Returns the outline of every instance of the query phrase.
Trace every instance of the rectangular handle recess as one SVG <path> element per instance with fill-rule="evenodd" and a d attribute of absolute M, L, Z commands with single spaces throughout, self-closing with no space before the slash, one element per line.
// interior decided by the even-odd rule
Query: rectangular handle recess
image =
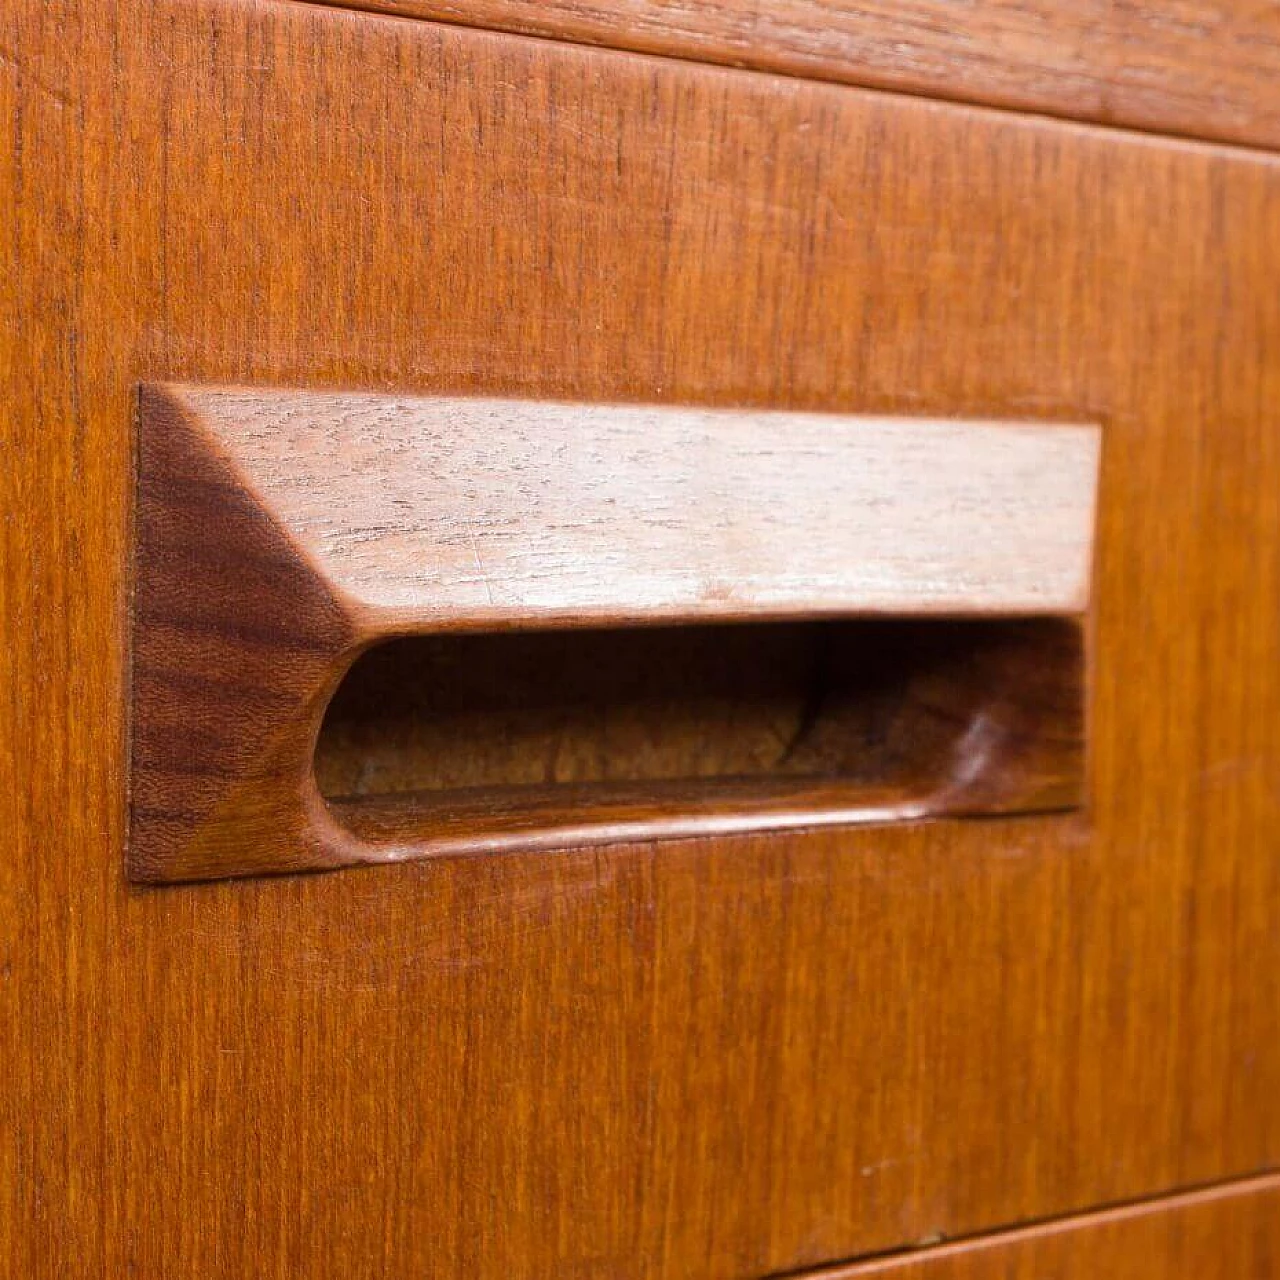
<path fill-rule="evenodd" d="M 1080 803 L 1084 753 L 1084 617 L 1089 601 L 1100 443 L 1097 426 L 858 417 L 802 413 L 144 385 L 137 401 L 129 873 L 138 880 L 163 881 L 325 868 L 416 857 L 822 824 L 1060 809 Z"/>

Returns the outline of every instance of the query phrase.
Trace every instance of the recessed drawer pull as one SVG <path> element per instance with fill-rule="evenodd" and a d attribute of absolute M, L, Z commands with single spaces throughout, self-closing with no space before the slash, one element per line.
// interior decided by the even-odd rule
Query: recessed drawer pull
<path fill-rule="evenodd" d="M 1089 599 L 1100 432 L 1090 425 L 1005 423 L 150 385 L 140 389 L 136 436 L 130 875 L 151 882 L 278 872 L 427 856 L 829 823 L 1058 809 L 1080 803 L 1083 768 L 1083 617 Z"/>

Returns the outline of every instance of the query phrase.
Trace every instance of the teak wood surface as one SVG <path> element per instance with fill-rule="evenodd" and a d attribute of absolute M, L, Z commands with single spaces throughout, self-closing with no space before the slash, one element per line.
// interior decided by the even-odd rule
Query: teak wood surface
<path fill-rule="evenodd" d="M 138 405 L 131 617 L 129 870 L 136 880 L 190 879 L 396 861 L 418 857 L 858 822 L 1060 809 L 1082 800 L 1083 624 L 1093 558 L 1100 436 L 1097 427 L 900 419 L 487 399 L 143 386 Z M 900 704 L 888 712 L 873 679 L 816 680 L 812 712 L 790 745 L 809 748 L 810 770 L 710 781 L 635 779 L 618 761 L 589 789 L 470 788 L 434 797 L 325 805 L 312 764 L 325 708 L 356 656 L 378 642 L 412 634 L 861 617 L 917 619 L 916 639 L 900 630 L 888 642 L 913 648 Z M 634 714 L 637 671 L 620 669 L 615 643 L 594 653 L 595 666 L 618 671 L 610 720 Z M 827 629 L 825 669 L 875 661 L 853 631 Z M 490 733 L 474 715 L 461 721 L 442 753 L 479 756 Z M 957 628 L 977 648 L 948 657 L 930 637 Z M 957 619 L 1012 619 L 985 639 Z M 543 711 L 561 721 L 582 701 L 580 692 Z M 670 753 L 658 725 L 644 754 Z M 436 678 L 448 687 L 465 677 L 437 663 Z M 490 687 L 508 683 L 501 669 L 486 674 Z M 1036 627 L 1027 616 L 1076 622 Z"/>
<path fill-rule="evenodd" d="M 261 0 L 14 0 L 0 16 L 0 228 L 9 275 L 0 294 L 0 615 L 5 647 L 0 782 L 0 1269 L 11 1275 L 759 1275 L 985 1230 L 1274 1168 L 1280 1159 L 1280 788 L 1280 435 L 1280 170 L 1273 158 L 724 69 Z M 1092 646 L 1090 807 L 1074 816 L 692 840 L 148 890 L 125 879 L 129 436 L 135 386 L 148 380 L 844 412 L 1097 421 L 1105 428 Z"/>

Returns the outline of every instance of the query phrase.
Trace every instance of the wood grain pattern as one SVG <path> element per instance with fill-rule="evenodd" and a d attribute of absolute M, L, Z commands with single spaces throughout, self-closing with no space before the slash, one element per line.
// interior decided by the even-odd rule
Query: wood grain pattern
<path fill-rule="evenodd" d="M 813 1273 L 814 1280 L 863 1280 L 870 1276 L 890 1280 L 1021 1280 L 1085 1280 L 1103 1275 L 1112 1280 L 1175 1280 L 1204 1275 L 1257 1278 L 1273 1277 L 1280 1268 L 1280 1245 L 1275 1224 L 1280 1216 L 1280 1178 L 1272 1175 L 1149 1202 L 1107 1210 L 902 1255 Z"/>
<path fill-rule="evenodd" d="M 0 1038 L 0 1269 L 8 1274 L 340 1276 L 756 1276 L 1081 1209 L 1280 1165 L 1280 858 L 1280 608 L 1280 364 L 1280 169 L 1269 159 L 750 74 L 260 0 L 14 0 L 0 9 L 0 240 L 9 274 L 0 295 L 0 706 Z M 147 380 L 859 412 L 1083 420 L 1104 424 L 1090 710 L 1092 808 L 1086 817 L 831 831 L 412 864 L 356 873 L 141 890 L 123 876 L 129 443 L 134 387 Z"/>
<path fill-rule="evenodd" d="M 875 656 L 843 633 L 831 645 L 843 676 L 817 690 L 813 728 L 843 744 L 797 777 L 644 780 L 621 758 L 592 795 L 580 788 L 534 797 L 517 786 L 376 803 L 377 821 L 324 805 L 312 761 L 326 706 L 357 654 L 394 636 L 469 630 L 854 616 L 1077 615 L 1087 606 L 1100 440 L 1097 428 L 865 419 L 644 407 L 567 406 L 534 402 L 144 387 L 139 396 L 133 638 L 129 871 L 139 881 L 205 878 L 632 839 L 1071 807 L 1081 798 L 1083 638 L 1080 627 L 998 627 L 985 644 L 961 630 L 948 665 L 937 646 L 902 636 L 894 686 L 878 691 L 855 673 Z M 484 721 L 470 716 L 446 747 L 450 754 L 486 753 Z M 605 700 L 625 707 L 634 677 Z M 906 686 L 888 719 L 882 702 Z"/>
<path fill-rule="evenodd" d="M 769 71 L 1140 129 L 1274 149 L 1280 145 L 1280 8 L 1267 0 L 1180 0 L 1175 4 L 1104 0 L 901 0 L 590 0 L 324 0 L 358 8 Z"/>
<path fill-rule="evenodd" d="M 224 476 L 242 490 L 228 504 L 261 508 L 253 526 L 270 525 L 351 621 L 360 638 L 446 630 L 845 615 L 976 616 L 1083 613 L 1088 603 L 1101 437 L 1097 426 L 863 418 L 798 413 L 191 387 L 143 387 L 138 405 L 140 508 L 159 503 L 190 523 L 225 496 Z M 192 533 L 205 555 L 222 556 L 217 526 Z M 191 487 L 204 466 L 219 473 L 203 504 Z M 144 608 L 148 567 L 144 548 L 138 570 Z M 171 462 L 176 436 L 194 456 Z M 192 588 L 202 565 L 195 559 L 184 569 Z"/>

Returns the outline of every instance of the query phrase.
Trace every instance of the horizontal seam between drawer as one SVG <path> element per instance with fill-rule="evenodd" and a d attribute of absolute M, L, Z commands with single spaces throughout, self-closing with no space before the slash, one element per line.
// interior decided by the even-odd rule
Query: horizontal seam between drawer
<path fill-rule="evenodd" d="M 616 54 L 823 85 L 994 114 L 999 116 L 1040 121 L 1131 137 L 1239 153 L 1242 157 L 1271 159 L 1280 156 L 1280 139 L 1274 145 L 1216 133 L 1199 134 L 1175 128 L 1161 128 L 1124 120 L 1108 120 L 1087 113 L 1056 110 L 1049 106 L 998 102 L 971 95 L 927 91 L 871 75 L 822 74 L 819 67 L 805 70 L 744 58 L 721 57 L 650 47 L 640 41 L 594 39 L 566 32 L 537 30 L 511 23 L 470 21 L 449 15 L 408 13 L 390 4 L 380 4 L 372 0 L 286 0 L 313 9 L 343 12 L 457 30 L 481 32 L 548 44 Z"/>
<path fill-rule="evenodd" d="M 912 1263 L 922 1264 L 970 1251 L 976 1246 L 1013 1244 L 1051 1235 L 1136 1220 L 1160 1211 L 1190 1208 L 1253 1193 L 1280 1192 L 1280 1170 L 1268 1170 L 1153 1192 L 1147 1195 L 1085 1207 L 948 1237 L 940 1241 L 895 1247 L 797 1268 L 766 1273 L 762 1280 L 858 1280 L 861 1275 L 875 1276 L 884 1265 Z"/>

